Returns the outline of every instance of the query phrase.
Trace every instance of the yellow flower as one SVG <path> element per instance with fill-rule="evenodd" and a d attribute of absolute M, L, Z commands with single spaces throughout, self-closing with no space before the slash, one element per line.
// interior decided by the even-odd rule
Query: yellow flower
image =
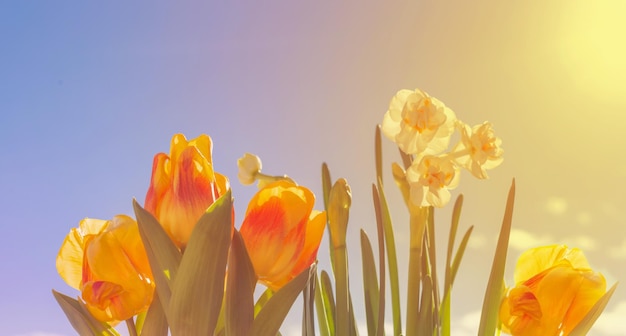
<path fill-rule="evenodd" d="M 150 186 L 146 196 L 145 209 L 154 215 L 177 246 L 185 248 L 195 224 L 210 205 L 230 188 L 227 178 L 220 174 L 214 172 L 212 161 L 212 142 L 209 136 L 203 135 L 188 142 L 183 134 L 175 134 L 172 139 L 169 157 L 164 153 L 155 154 Z"/>
<path fill-rule="evenodd" d="M 500 165 L 503 160 L 503 149 L 500 147 L 501 143 L 501 139 L 495 136 L 491 123 L 485 122 L 472 128 L 461 122 L 458 123 L 461 135 L 461 140 L 452 153 L 458 163 L 469 171 L 476 177 L 480 179 L 484 179 L 489 178 L 485 169 L 491 169 Z"/>
<path fill-rule="evenodd" d="M 326 212 L 313 211 L 315 199 L 314 194 L 308 189 L 285 180 L 271 183 L 260 190 L 254 195 L 249 204 L 240 231 L 246 246 L 259 281 L 271 288 L 277 290 L 311 265 L 315 261 L 317 252 L 326 224 Z"/>
<path fill-rule="evenodd" d="M 602 274 L 592 270 L 582 252 L 577 249 L 569 249 L 563 245 L 552 245 L 528 250 L 521 255 L 515 268 L 515 287 L 511 289 L 503 300 L 500 309 L 500 317 L 504 331 L 515 336 L 546 335 L 568 335 L 584 317 L 594 304 L 606 293 L 606 282 Z"/>
<path fill-rule="evenodd" d="M 150 267 L 139 233 L 137 223 L 130 217 L 123 215 L 119 215 L 108 221 L 88 218 L 81 221 L 78 228 L 73 228 L 65 239 L 57 257 L 56 263 L 57 271 L 68 285 L 81 291 L 81 296 L 91 314 L 100 321 L 107 322 L 125 320 L 146 310 L 152 301 L 154 289 Z"/>
<path fill-rule="evenodd" d="M 454 131 L 456 117 L 454 112 L 437 99 L 416 88 L 416 91 L 406 90 L 401 90 L 392 98 L 389 108 L 384 117 L 382 125 L 382 133 L 398 144 L 399 148 L 408 154 L 438 154 L 447 148 L 451 135 Z"/>
<path fill-rule="evenodd" d="M 406 170 L 406 177 L 410 187 L 410 199 L 412 203 L 418 206 L 427 206 L 444 207 L 449 201 L 451 196 L 449 190 L 455 188 L 458 184 L 460 175 L 458 167 L 446 156 L 439 157 L 427 155 L 423 157 L 420 161 L 414 161 L 412 165 Z"/>
<path fill-rule="evenodd" d="M 254 183 L 256 179 L 256 175 L 260 172 L 262 167 L 262 163 L 259 157 L 253 154 L 245 153 L 244 156 L 237 160 L 238 170 L 238 178 L 241 184 L 246 185 L 250 185 Z"/>

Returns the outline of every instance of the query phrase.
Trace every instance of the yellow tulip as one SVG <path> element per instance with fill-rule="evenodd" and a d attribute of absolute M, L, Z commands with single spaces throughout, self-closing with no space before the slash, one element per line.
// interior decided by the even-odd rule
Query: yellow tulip
<path fill-rule="evenodd" d="M 326 213 L 312 210 L 316 199 L 310 190 L 288 181 L 279 181 L 267 185 L 255 194 L 249 204 L 240 232 L 242 236 L 256 273 L 260 282 L 275 290 L 280 288 L 308 267 L 315 261 L 317 253 L 326 224 Z"/>
<path fill-rule="evenodd" d="M 177 134 L 172 137 L 170 155 L 160 153 L 154 156 L 152 175 L 149 189 L 146 196 L 145 209 L 154 215 L 177 246 L 181 248 L 185 247 L 196 223 L 210 205 L 230 188 L 226 177 L 214 172 L 212 161 L 212 142 L 210 136 L 202 135 L 188 142 L 183 134 Z"/>
<path fill-rule="evenodd" d="M 510 290 L 502 302 L 500 310 L 500 317 L 503 327 L 503 331 L 515 336 L 546 335 L 568 335 L 585 316 L 592 307 L 606 292 L 606 282 L 602 274 L 592 270 L 582 252 L 577 249 L 569 249 L 563 245 L 554 245 L 535 248 L 523 253 L 518 261 L 515 272 L 515 287 Z"/>
<path fill-rule="evenodd" d="M 88 218 L 81 221 L 78 228 L 73 228 L 65 239 L 57 257 L 56 264 L 57 269 L 62 278 L 72 287 L 81 291 L 81 297 L 91 314 L 100 321 L 107 322 L 125 320 L 146 310 L 152 301 L 154 289 L 154 284 L 147 256 L 139 234 L 137 223 L 130 217 L 123 215 L 119 215 L 108 221 Z"/>

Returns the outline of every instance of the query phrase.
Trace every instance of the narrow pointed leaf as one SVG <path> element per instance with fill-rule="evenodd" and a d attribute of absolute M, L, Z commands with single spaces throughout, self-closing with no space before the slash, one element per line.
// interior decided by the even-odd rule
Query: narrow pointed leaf
<path fill-rule="evenodd" d="M 464 235 L 462 239 L 458 249 L 451 267 L 451 272 L 450 285 L 453 285 L 465 251 L 474 226 L 470 226 Z"/>
<path fill-rule="evenodd" d="M 331 282 L 330 277 L 326 271 L 321 271 L 320 286 L 326 310 L 326 318 L 332 335 L 336 335 L 336 311 L 333 287 Z"/>
<path fill-rule="evenodd" d="M 169 310 L 170 327 L 173 335 L 208 335 L 214 332 L 220 314 L 224 293 L 224 279 L 231 237 L 232 221 L 232 199 L 230 190 L 211 205 L 207 211 L 199 220 L 192 232 L 173 284 Z"/>
<path fill-rule="evenodd" d="M 144 209 L 133 199 L 133 206 L 139 229 L 140 234 L 152 271 L 160 301 L 163 306 L 163 310 L 167 317 L 171 292 L 172 282 L 177 273 L 182 255 L 158 222 L 153 215 Z"/>
<path fill-rule="evenodd" d="M 399 282 L 397 259 L 395 241 L 391 217 L 385 196 L 381 180 L 378 180 L 378 196 L 381 210 L 382 220 L 384 231 L 385 246 L 386 248 L 390 282 L 389 285 L 391 293 L 391 303 L 394 331 L 394 335 L 402 335 L 402 320 L 401 316 Z"/>
<path fill-rule="evenodd" d="M 367 235 L 364 230 L 360 230 L 363 279 L 364 299 L 366 314 L 366 319 L 368 335 L 375 335 L 377 329 L 378 315 L 378 307 L 379 291 L 376 268 L 371 244 Z"/>
<path fill-rule="evenodd" d="M 381 126 L 377 124 L 375 131 L 375 161 L 376 175 L 377 181 L 381 181 L 381 185 L 383 180 L 382 167 L 382 151 L 381 130 Z"/>
<path fill-rule="evenodd" d="M 330 329 L 327 318 L 327 309 L 324 302 L 320 280 L 319 280 L 318 276 L 313 276 L 316 283 L 315 298 L 315 307 L 317 315 L 318 326 L 320 331 L 320 336 L 331 336 Z"/>
<path fill-rule="evenodd" d="M 253 266 L 240 233 L 236 229 L 232 239 L 232 244 L 228 263 L 229 271 L 225 300 L 226 334 L 234 336 L 247 336 L 254 320 L 254 290 L 257 279 Z"/>
<path fill-rule="evenodd" d="M 386 288 L 386 282 L 385 271 L 386 267 L 385 262 L 385 237 L 384 230 L 383 211 L 381 205 L 380 197 L 377 186 L 373 185 L 373 196 L 376 216 L 377 230 L 378 246 L 379 268 L 379 286 L 378 311 L 376 336 L 383 336 L 385 331 L 384 329 L 385 315 L 385 304 L 386 298 L 385 294 Z"/>
<path fill-rule="evenodd" d="M 441 332 L 442 336 L 450 336 L 451 328 L 450 324 L 451 310 L 450 303 L 451 305 L 451 292 L 452 286 L 451 269 L 453 250 L 458 229 L 463 201 L 463 196 L 462 194 L 457 197 L 453 210 L 451 225 L 449 234 L 446 258 L 444 284 L 444 292 L 440 310 Z"/>
<path fill-rule="evenodd" d="M 604 310 L 610 299 L 617 287 L 617 283 L 615 283 L 594 305 L 586 315 L 572 331 L 569 336 L 583 336 L 587 335 L 595 322 L 600 316 Z"/>
<path fill-rule="evenodd" d="M 420 304 L 419 321 L 418 325 L 419 329 L 418 335 L 433 335 L 433 294 L 432 281 L 429 275 L 425 275 L 422 280 L 423 288 L 421 300 Z"/>
<path fill-rule="evenodd" d="M 269 288 L 267 288 L 258 299 L 254 307 L 254 316 L 256 317 L 261 310 L 264 306 L 274 294 L 274 291 Z"/>
<path fill-rule="evenodd" d="M 303 292 L 303 309 L 302 328 L 303 336 L 315 336 L 315 326 L 314 309 L 316 286 L 317 286 L 316 275 L 312 274 Z"/>
<path fill-rule="evenodd" d="M 315 272 L 316 267 L 314 263 L 310 268 L 306 269 L 275 293 L 264 306 L 254 320 L 250 335 L 255 336 L 275 335 L 278 331 L 295 300 L 305 287 L 307 283 Z"/>
<path fill-rule="evenodd" d="M 503 287 L 505 266 L 512 220 L 513 210 L 515 195 L 515 183 L 514 179 L 509 191 L 504 217 L 497 245 L 490 275 L 484 298 L 478 336 L 493 336 L 497 328 L 498 320 L 499 308 L 502 294 L 500 289 Z"/>
<path fill-rule="evenodd" d="M 107 336 L 112 335 L 118 336 L 119 334 L 110 326 L 95 319 L 81 303 L 77 300 L 53 290 L 52 291 L 53 295 L 68 319 L 73 328 L 77 331 L 79 335 L 92 335 L 96 336 L 105 335 Z"/>
<path fill-rule="evenodd" d="M 168 336 L 168 325 L 164 310 L 162 304 L 159 299 L 158 293 L 154 293 L 153 301 L 149 308 L 141 325 L 137 324 L 138 330 L 140 330 L 140 335 L 159 336 Z"/>

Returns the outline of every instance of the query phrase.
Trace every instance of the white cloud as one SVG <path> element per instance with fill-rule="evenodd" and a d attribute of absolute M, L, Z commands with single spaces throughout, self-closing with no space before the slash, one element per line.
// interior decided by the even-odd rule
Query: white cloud
<path fill-rule="evenodd" d="M 584 251 L 588 251 L 595 250 L 597 246 L 596 241 L 589 237 L 584 235 L 579 235 L 577 236 L 567 237 L 561 240 L 561 243 L 566 245 L 571 248 L 575 248 L 574 247 L 582 249 Z"/>
<path fill-rule="evenodd" d="M 487 239 L 485 235 L 473 232 L 470 237 L 468 241 L 468 247 L 474 249 L 480 249 L 486 246 L 487 242 Z"/>
<path fill-rule="evenodd" d="M 512 228 L 510 233 L 509 246 L 510 248 L 523 251 L 533 247 L 544 245 L 553 244 L 554 242 L 548 235 L 539 236 L 521 229 L 516 229 Z"/>
<path fill-rule="evenodd" d="M 564 214 L 567 210 L 568 206 L 567 202 L 564 198 L 558 197 L 551 197 L 547 199 L 545 207 L 548 212 L 555 215 L 560 215 Z"/>
<path fill-rule="evenodd" d="M 626 328 L 624 320 L 626 316 L 626 301 L 621 301 L 610 311 L 605 310 L 595 323 L 591 330 L 593 332 L 600 332 L 604 335 L 626 335 Z"/>
<path fill-rule="evenodd" d="M 464 315 L 458 320 L 453 320 L 451 324 L 451 335 L 460 336 L 471 336 L 475 335 L 478 331 L 480 323 L 481 311 L 477 310 L 471 312 Z"/>
<path fill-rule="evenodd" d="M 626 240 L 624 240 L 620 245 L 611 247 L 608 248 L 608 254 L 611 258 L 620 259 L 626 259 Z"/>

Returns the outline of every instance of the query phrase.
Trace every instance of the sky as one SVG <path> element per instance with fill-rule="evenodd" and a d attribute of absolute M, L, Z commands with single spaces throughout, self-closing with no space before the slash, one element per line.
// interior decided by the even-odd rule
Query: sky
<path fill-rule="evenodd" d="M 261 156 L 265 174 L 286 174 L 321 196 L 320 167 L 326 161 L 334 178 L 346 177 L 354 194 L 348 240 L 352 290 L 356 302 L 361 299 L 359 229 L 364 228 L 372 237 L 376 231 L 370 185 L 375 182 L 373 135 L 397 90 L 419 88 L 442 101 L 469 125 L 491 121 L 505 151 L 503 164 L 489 173 L 491 179 L 478 181 L 465 172 L 452 196 L 465 195 L 460 229 L 475 228 L 453 291 L 453 335 L 474 335 L 508 189 L 514 177 L 517 191 L 506 277 L 511 282 L 516 257 L 527 248 L 559 242 L 583 249 L 592 267 L 604 274 L 609 285 L 622 282 L 592 333 L 599 336 L 625 335 L 626 293 L 621 287 L 626 279 L 626 160 L 623 154 L 626 149 L 626 46 L 624 42 L 626 3 L 619 1 L 588 2 L 578 1 L 391 1 L 276 1 L 98 2 L 0 1 L 0 129 L 0 253 L 5 272 L 0 281 L 0 320 L 5 336 L 53 336 L 75 334 L 51 295 L 52 288 L 73 297 L 79 295 L 56 274 L 55 257 L 66 234 L 85 217 L 108 219 L 119 213 L 132 214 L 132 198 L 144 203 L 154 154 L 168 151 L 171 135 L 181 132 L 192 138 L 204 133 L 212 136 L 215 170 L 231 178 L 238 226 L 254 189 L 238 183 L 236 160 L 247 151 Z M 394 221 L 400 265 L 406 264 L 408 252 L 408 219 L 400 194 L 390 182 L 386 187 Z M 438 249 L 444 251 L 452 206 L 436 210 Z M 390 164 L 400 159 L 392 142 L 383 138 L 385 174 L 391 181 Z M 285 335 L 299 329 L 297 312 L 284 323 Z M 326 239 L 319 252 L 320 268 L 329 270 Z"/>

